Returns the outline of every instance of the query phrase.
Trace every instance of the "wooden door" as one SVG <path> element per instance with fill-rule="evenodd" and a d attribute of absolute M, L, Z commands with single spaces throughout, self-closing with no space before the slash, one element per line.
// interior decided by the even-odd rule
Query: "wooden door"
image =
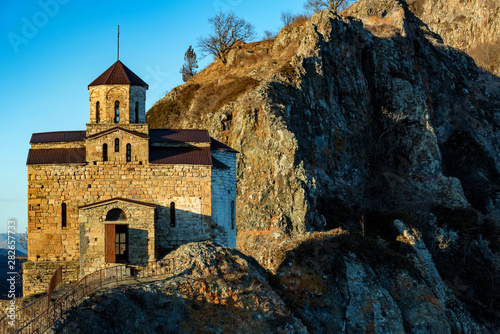
<path fill-rule="evenodd" d="M 105 262 L 108 263 L 115 263 L 116 261 L 115 244 L 115 233 L 116 229 L 114 224 L 106 224 L 105 227 Z"/>

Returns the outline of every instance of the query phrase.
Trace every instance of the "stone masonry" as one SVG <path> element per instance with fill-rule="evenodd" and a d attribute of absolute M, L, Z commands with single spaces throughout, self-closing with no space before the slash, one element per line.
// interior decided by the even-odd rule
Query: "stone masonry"
<path fill-rule="evenodd" d="M 68 283 L 96 270 L 121 263 L 138 265 L 157 260 L 179 245 L 195 241 L 212 240 L 224 246 L 236 247 L 236 151 L 210 137 L 207 130 L 190 130 L 150 129 L 145 122 L 145 93 L 148 85 L 119 61 L 89 85 L 90 121 L 85 131 L 69 131 L 33 134 L 31 141 L 31 147 L 28 157 L 28 260 L 24 266 L 24 295 L 46 291 L 48 280 L 60 264 L 65 268 L 64 281 Z"/>

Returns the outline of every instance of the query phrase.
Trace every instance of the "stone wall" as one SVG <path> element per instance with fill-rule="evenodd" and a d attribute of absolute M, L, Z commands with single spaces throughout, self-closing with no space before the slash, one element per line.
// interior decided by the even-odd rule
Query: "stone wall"
<path fill-rule="evenodd" d="M 108 161 L 103 163 L 121 163 L 125 164 L 130 162 L 126 162 L 126 148 L 127 144 L 131 144 L 131 162 L 136 162 L 146 163 L 149 159 L 149 140 L 145 138 L 141 138 L 119 129 L 116 130 L 101 136 L 95 138 L 87 139 L 86 146 L 86 160 L 91 164 L 99 162 L 103 162 L 103 145 L 107 143 L 107 157 Z M 119 144 L 118 151 L 115 150 L 115 140 L 119 139 Z"/>
<path fill-rule="evenodd" d="M 86 126 L 86 130 L 87 136 L 90 136 L 103 131 L 116 127 L 120 127 L 129 130 L 141 133 L 147 135 L 149 135 L 149 129 L 147 125 L 143 124 L 122 124 L 108 123 L 104 124 L 100 123 L 101 124 L 96 124 L 88 123 Z"/>
<path fill-rule="evenodd" d="M 212 151 L 212 156 L 231 168 L 227 169 L 214 167 L 212 170 L 212 240 L 225 247 L 236 247 L 236 170 L 236 154 L 228 152 Z"/>
<path fill-rule="evenodd" d="M 167 205 L 162 205 L 157 208 L 157 219 L 156 224 L 157 246 L 158 252 L 160 257 L 167 251 L 186 243 L 193 241 L 202 241 L 210 239 L 211 222 L 211 207 L 206 205 L 204 198 L 192 196 L 176 196 L 171 198 Z M 171 217 L 170 203 L 175 202 L 175 224 L 172 224 Z M 199 174 L 196 170 L 188 174 L 190 178 L 196 179 Z"/>
<path fill-rule="evenodd" d="M 211 166 L 191 165 L 160 165 L 148 164 L 147 161 L 141 165 L 135 161 L 125 164 L 121 164 L 111 161 L 85 165 L 70 164 L 66 165 L 28 165 L 28 228 L 29 238 L 28 261 L 46 261 L 79 260 L 79 212 L 78 207 L 117 197 L 149 203 L 157 205 L 159 213 L 155 220 L 159 227 L 155 234 L 160 248 L 168 248 L 192 241 L 207 240 L 210 236 L 211 196 Z M 171 202 L 175 203 L 177 216 L 176 227 L 170 228 L 168 208 Z M 62 227 L 62 203 L 66 203 L 67 217 L 66 227 Z M 35 279 L 28 274 L 26 278 L 30 281 Z"/>
<path fill-rule="evenodd" d="M 82 141 L 76 141 L 72 142 L 55 142 L 47 143 L 31 144 L 31 149 L 42 149 L 63 148 L 84 148 L 84 142 Z"/>
<path fill-rule="evenodd" d="M 105 240 L 105 225 L 110 224 L 124 224 L 128 225 L 128 245 L 129 263 L 139 265 L 155 260 L 155 207 L 118 200 L 100 204 L 79 209 L 80 213 L 79 219 L 80 227 L 80 275 L 83 276 L 110 265 L 115 265 L 116 262 L 105 263 L 105 242 L 110 242 Z M 123 210 L 126 216 L 126 220 L 111 221 L 107 221 L 107 213 L 111 210 L 116 208 Z M 113 245 L 116 240 L 112 240 Z"/>
<path fill-rule="evenodd" d="M 130 98 L 129 96 L 130 106 L 129 117 L 130 123 L 134 123 L 145 124 L 146 103 L 145 105 L 146 97 L 146 91 L 145 87 L 137 86 L 130 86 Z M 137 121 L 135 118 L 135 110 L 136 102 L 138 102 L 139 110 L 139 118 Z"/>
<path fill-rule="evenodd" d="M 49 283 L 52 276 L 57 269 L 62 265 L 62 276 L 63 284 L 73 283 L 79 280 L 79 261 L 28 261 L 23 264 L 23 295 L 29 295 L 37 293 L 47 293 Z"/>
<path fill-rule="evenodd" d="M 119 101 L 119 107 L 120 111 L 119 116 L 119 124 L 135 123 L 135 101 L 139 102 L 139 123 L 145 123 L 145 105 L 146 91 L 145 87 L 136 86 L 132 86 L 125 84 L 117 84 L 115 85 L 102 85 L 89 87 L 90 117 L 90 123 L 94 124 L 97 123 L 96 116 L 96 103 L 99 102 L 99 123 L 109 124 L 114 123 L 115 109 L 115 101 Z"/>

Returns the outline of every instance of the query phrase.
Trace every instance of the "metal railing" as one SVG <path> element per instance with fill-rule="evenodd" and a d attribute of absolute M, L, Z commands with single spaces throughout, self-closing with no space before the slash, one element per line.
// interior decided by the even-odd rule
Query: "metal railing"
<path fill-rule="evenodd" d="M 68 291 L 52 303 L 47 308 L 47 297 L 44 297 L 26 306 L 16 312 L 15 324 L 15 328 L 9 325 L 10 318 L 7 315 L 0 319 L 0 327 L 1 333 L 43 333 L 53 325 L 68 310 L 91 292 L 101 288 L 106 285 L 116 285 L 121 281 L 133 279 L 169 275 L 173 274 L 174 266 L 174 259 L 164 259 L 164 260 L 152 262 L 144 265 L 120 265 L 99 270 L 85 276 Z"/>

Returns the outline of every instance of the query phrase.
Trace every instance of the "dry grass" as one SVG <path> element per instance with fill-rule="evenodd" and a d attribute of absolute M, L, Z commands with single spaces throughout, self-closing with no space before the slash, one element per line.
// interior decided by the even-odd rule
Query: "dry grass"
<path fill-rule="evenodd" d="M 474 59 L 477 65 L 483 70 L 495 75 L 500 75 L 500 41 L 492 43 L 482 43 L 477 46 L 473 48 L 468 52 L 470 56 Z"/>
<path fill-rule="evenodd" d="M 366 30 L 367 30 L 377 37 L 390 38 L 395 36 L 400 32 L 400 28 L 398 27 L 396 22 L 394 22 L 393 17 L 384 18 L 380 18 L 373 16 L 363 21 Z"/>
<path fill-rule="evenodd" d="M 294 16 L 292 19 L 292 23 L 291 25 L 295 27 L 300 27 L 304 25 L 309 19 L 306 15 L 300 14 L 301 15 Z"/>
<path fill-rule="evenodd" d="M 195 95 L 201 86 L 198 84 L 193 84 L 187 83 L 179 88 L 177 94 L 177 99 L 164 99 L 157 102 L 148 112 L 147 117 L 147 121 L 153 128 L 172 127 L 179 123 L 181 116 L 184 111 L 188 110 Z"/>
<path fill-rule="evenodd" d="M 182 126 L 187 122 L 196 126 L 202 115 L 215 112 L 223 107 L 236 100 L 247 92 L 254 89 L 263 81 L 277 73 L 284 72 L 285 77 L 294 75 L 294 69 L 289 63 L 297 48 L 297 44 L 287 44 L 277 51 L 273 50 L 274 40 L 265 40 L 246 44 L 242 43 L 237 44 L 226 65 L 217 60 L 193 77 L 185 84 L 176 88 L 170 99 L 165 98 L 157 102 L 147 113 L 147 122 L 153 128 L 177 127 Z M 308 21 L 306 17 L 298 16 L 290 26 L 301 27 Z"/>

